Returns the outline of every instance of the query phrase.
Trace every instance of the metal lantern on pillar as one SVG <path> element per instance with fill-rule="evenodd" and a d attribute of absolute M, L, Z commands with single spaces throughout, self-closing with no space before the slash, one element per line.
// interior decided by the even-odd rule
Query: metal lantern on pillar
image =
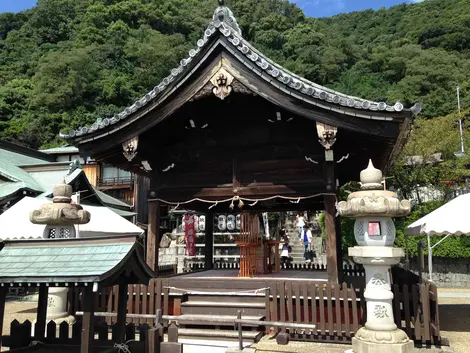
<path fill-rule="evenodd" d="M 392 217 L 407 216 L 411 210 L 411 203 L 407 200 L 399 200 L 396 193 L 384 189 L 382 183 L 382 172 L 374 167 L 370 160 L 368 167 L 360 173 L 361 190 L 350 194 L 347 201 L 342 201 L 336 206 L 340 215 L 355 218 L 354 235 L 359 246 L 351 247 L 348 250 L 349 255 L 355 262 L 363 265 L 366 273 L 366 288 L 364 294 L 367 305 L 367 319 L 365 325 L 358 331 L 353 339 L 353 352 L 358 353 L 379 352 L 404 353 L 413 351 L 414 345 L 405 332 L 397 328 L 394 319 L 392 303 L 393 297 L 389 272 L 390 266 L 397 264 L 404 255 L 403 249 L 393 247 L 396 232 Z"/>

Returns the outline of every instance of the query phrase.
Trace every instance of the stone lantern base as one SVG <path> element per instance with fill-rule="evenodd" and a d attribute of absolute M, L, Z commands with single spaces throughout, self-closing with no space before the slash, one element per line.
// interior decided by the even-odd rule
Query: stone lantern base
<path fill-rule="evenodd" d="M 415 351 L 413 342 L 404 331 L 398 329 L 394 322 L 392 305 L 393 295 L 391 291 L 391 284 L 389 272 L 390 266 L 398 263 L 404 254 L 403 249 L 383 246 L 358 246 L 348 249 L 348 252 L 355 262 L 364 266 L 366 278 L 366 285 L 364 296 L 366 300 L 367 310 L 367 320 L 364 327 L 360 328 L 352 340 L 353 348 L 351 352 L 356 353 L 410 353 Z"/>
<path fill-rule="evenodd" d="M 405 332 L 399 329 L 392 331 L 374 331 L 364 327 L 359 329 L 352 341 L 353 349 L 349 352 L 356 353 L 409 353 L 414 352 L 414 342 L 409 339 Z"/>

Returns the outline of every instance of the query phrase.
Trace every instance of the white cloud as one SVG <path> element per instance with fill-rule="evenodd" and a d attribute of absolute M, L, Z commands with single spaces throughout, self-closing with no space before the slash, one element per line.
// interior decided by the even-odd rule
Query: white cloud
<path fill-rule="evenodd" d="M 423 0 L 411 0 L 408 2 L 413 3 L 419 3 L 425 1 Z"/>

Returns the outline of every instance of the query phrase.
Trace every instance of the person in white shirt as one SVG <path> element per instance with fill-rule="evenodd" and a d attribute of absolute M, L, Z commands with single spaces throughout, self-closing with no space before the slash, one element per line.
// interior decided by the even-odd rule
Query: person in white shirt
<path fill-rule="evenodd" d="M 302 214 L 297 214 L 296 219 L 297 217 L 297 225 L 299 232 L 299 237 L 301 241 L 302 239 L 302 234 L 303 228 L 305 225 L 305 223 L 304 218 Z"/>
<path fill-rule="evenodd" d="M 304 247 L 304 257 L 306 261 L 310 261 L 313 260 L 309 258 L 308 253 L 311 249 L 312 250 L 311 246 L 312 242 L 312 234 L 307 224 L 303 226 L 302 239 Z"/>

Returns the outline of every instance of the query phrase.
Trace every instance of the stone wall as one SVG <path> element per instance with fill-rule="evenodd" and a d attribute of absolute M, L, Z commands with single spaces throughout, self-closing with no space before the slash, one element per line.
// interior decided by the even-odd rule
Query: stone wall
<path fill-rule="evenodd" d="M 435 257 L 432 262 L 432 268 L 433 281 L 438 287 L 449 288 L 459 288 L 470 287 L 470 259 L 454 259 Z M 411 258 L 409 262 L 409 269 L 418 275 L 418 258 Z M 428 268 L 427 257 L 425 257 L 425 262 L 423 270 L 423 278 L 429 278 L 428 273 Z"/>

